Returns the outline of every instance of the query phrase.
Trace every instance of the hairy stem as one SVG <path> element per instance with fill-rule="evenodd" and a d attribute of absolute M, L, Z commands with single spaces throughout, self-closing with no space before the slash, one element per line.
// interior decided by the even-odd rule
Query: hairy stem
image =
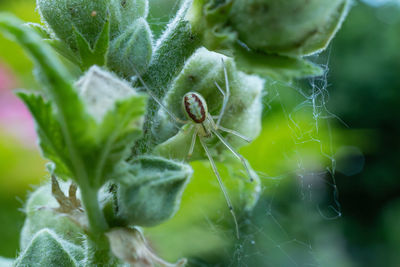
<path fill-rule="evenodd" d="M 109 244 L 107 237 L 104 234 L 109 228 L 104 215 L 100 208 L 98 198 L 98 190 L 93 188 L 87 183 L 82 183 L 78 186 L 80 186 L 82 198 L 82 202 L 85 209 L 90 229 L 88 235 L 86 252 L 87 254 L 86 258 L 90 266 L 105 266 L 103 265 L 111 266 L 108 264 L 111 260 Z"/>
<path fill-rule="evenodd" d="M 88 221 L 90 228 L 90 234 L 94 235 L 103 234 L 108 228 L 108 226 L 103 213 L 100 208 L 98 198 L 97 189 L 92 188 L 88 183 L 81 182 L 79 185 L 81 192 L 83 205 L 85 209 L 87 216 Z"/>
<path fill-rule="evenodd" d="M 116 266 L 116 259 L 111 253 L 109 246 L 108 238 L 104 234 L 97 236 L 92 236 L 87 240 L 86 247 L 86 266 Z"/>
<path fill-rule="evenodd" d="M 178 75 L 182 69 L 185 62 L 201 44 L 200 36 L 193 33 L 190 23 L 186 20 L 186 15 L 192 3 L 192 0 L 186 0 L 174 19 L 168 26 L 166 30 L 156 43 L 155 50 L 149 68 L 143 77 L 145 83 L 156 97 L 161 100 L 165 95 L 174 77 Z M 146 152 L 150 152 L 156 144 L 156 137 L 151 129 L 155 117 L 159 108 L 159 106 L 154 99 L 149 99 L 148 107 L 144 125 L 144 137 L 137 142 L 135 154 L 142 154 Z M 140 81 L 136 85 L 140 86 Z"/>

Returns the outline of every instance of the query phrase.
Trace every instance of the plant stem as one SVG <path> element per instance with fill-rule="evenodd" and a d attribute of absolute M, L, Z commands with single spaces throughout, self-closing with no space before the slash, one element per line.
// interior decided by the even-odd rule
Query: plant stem
<path fill-rule="evenodd" d="M 191 6 L 193 0 L 185 0 L 175 18 L 168 26 L 163 35 L 160 37 L 155 46 L 152 60 L 147 71 L 143 76 L 143 80 L 156 97 L 161 100 L 167 92 L 169 87 L 173 80 L 180 72 L 183 68 L 185 61 L 193 54 L 195 50 L 201 46 L 201 41 L 199 36 L 193 33 L 190 23 L 186 18 L 187 12 Z M 135 154 L 149 153 L 155 145 L 157 139 L 154 133 L 151 129 L 157 112 L 160 107 L 154 99 L 149 99 L 148 107 L 144 125 L 144 137 L 137 142 Z M 135 86 L 140 86 L 139 81 Z"/>
<path fill-rule="evenodd" d="M 109 266 L 112 256 L 110 253 L 109 243 L 107 238 L 104 234 L 109 228 L 103 213 L 100 208 L 98 198 L 98 190 L 92 187 L 84 181 L 82 181 L 79 186 L 81 191 L 81 195 L 82 201 L 87 217 L 89 225 L 89 229 L 87 243 L 87 254 L 86 258 L 90 266 Z"/>
<path fill-rule="evenodd" d="M 86 249 L 86 266 L 115 266 L 118 260 L 113 256 L 109 247 L 109 242 L 107 237 L 103 234 L 95 237 L 93 236 L 87 240 Z"/>
<path fill-rule="evenodd" d="M 98 198 L 98 190 L 90 186 L 86 179 L 81 179 L 79 185 L 81 192 L 81 196 L 84 208 L 85 208 L 90 229 L 90 234 L 95 236 L 103 233 L 109 228 L 106 221 L 104 215 L 100 209 Z"/>

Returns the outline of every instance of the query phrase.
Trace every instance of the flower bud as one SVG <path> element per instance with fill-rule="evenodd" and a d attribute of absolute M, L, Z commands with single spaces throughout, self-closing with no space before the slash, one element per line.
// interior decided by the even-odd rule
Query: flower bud
<path fill-rule="evenodd" d="M 27 247 L 15 261 L 14 266 L 18 267 L 33 266 L 79 266 L 78 263 L 84 259 L 84 252 L 83 248 L 75 245 L 64 240 L 58 236 L 52 231 L 48 229 L 43 229 L 37 233 Z"/>
<path fill-rule="evenodd" d="M 127 79 L 137 74 L 136 72 L 143 73 L 149 64 L 152 54 L 152 35 L 148 24 L 145 19 L 138 19 L 128 28 L 119 36 L 112 41 L 108 55 L 108 60 L 107 65 L 114 71 Z"/>
<path fill-rule="evenodd" d="M 231 26 L 238 34 L 238 38 L 250 48 L 270 53 L 276 53 L 291 56 L 301 56 L 311 54 L 325 48 L 338 29 L 346 14 L 349 5 L 347 0 L 248 0 L 238 0 L 233 2 L 230 16 Z"/>
<path fill-rule="evenodd" d="M 117 36 L 133 23 L 137 19 L 141 17 L 146 17 L 148 12 L 148 4 L 147 0 L 98 0 L 94 1 L 76 0 L 37 0 L 38 9 L 42 19 L 54 33 L 57 37 L 66 43 L 75 51 L 78 46 L 76 42 L 76 31 L 83 36 L 92 49 L 94 47 L 99 36 L 102 31 L 106 21 L 110 19 L 110 35 L 112 39 Z"/>
<path fill-rule="evenodd" d="M 107 11 L 110 0 L 85 1 L 83 0 L 37 0 L 37 4 L 39 12 L 43 20 L 54 32 L 57 37 L 65 42 L 72 48 L 76 48 L 75 30 L 79 32 L 86 40 L 93 47 L 107 19 Z"/>
<path fill-rule="evenodd" d="M 164 100 L 165 106 L 180 119 L 187 120 L 187 117 L 182 107 L 182 100 L 184 95 L 191 91 L 201 94 L 207 104 L 209 115 L 218 116 L 221 110 L 224 99 L 222 94 L 217 87 L 216 83 L 220 86 L 222 90 L 226 91 L 224 68 L 226 69 L 230 92 L 230 95 L 221 122 L 221 126 L 238 132 L 250 139 L 257 137 L 261 129 L 261 93 L 265 82 L 257 76 L 248 75 L 237 70 L 233 59 L 226 57 L 221 54 L 209 51 L 204 48 L 200 48 L 188 59 L 182 71 L 177 77 L 173 83 Z M 155 152 L 162 156 L 183 159 L 187 158 L 189 149 L 191 142 L 194 128 L 188 124 L 183 127 L 178 133 L 175 126 L 164 109 L 160 109 L 159 123 L 155 125 L 153 131 L 157 131 L 157 136 L 164 141 L 156 147 Z M 208 140 L 209 146 L 215 153 L 220 154 L 227 149 L 216 137 L 211 140 Z M 222 133 L 228 142 L 235 148 L 242 146 L 247 142 L 231 134 Z M 205 159 L 204 150 L 198 141 L 193 152 L 191 159 Z"/>
<path fill-rule="evenodd" d="M 55 210 L 59 205 L 54 197 L 52 196 L 50 183 L 40 187 L 30 195 L 25 207 L 26 217 L 27 215 L 22 231 L 21 230 L 20 246 L 23 251 L 30 243 L 33 237 L 36 233 L 45 228 L 50 229 L 58 234 L 62 238 L 77 245 L 81 245 L 82 241 L 82 237 L 84 234 L 84 230 L 75 222 L 71 218 L 64 214 L 60 214 Z M 67 187 L 67 183 L 62 183 L 61 185 L 64 189 Z"/>
<path fill-rule="evenodd" d="M 128 28 L 132 26 L 135 21 L 140 18 L 146 18 L 148 14 L 148 0 L 111 0 L 110 6 L 111 24 L 111 36 L 117 36 L 122 33 Z"/>
<path fill-rule="evenodd" d="M 104 117 L 109 111 L 113 109 L 116 102 L 133 96 L 138 93 L 126 82 L 109 72 L 102 69 L 97 66 L 92 66 L 76 83 L 75 85 L 78 90 L 80 96 L 85 103 L 89 114 L 98 122 L 102 122 Z"/>
<path fill-rule="evenodd" d="M 129 174 L 119 180 L 117 192 L 118 205 L 118 217 L 126 221 L 129 225 L 148 226 L 154 226 L 172 217 L 177 211 L 179 207 L 182 194 L 192 174 L 192 168 L 188 165 L 158 157 L 152 156 L 145 156 L 136 159 L 131 162 L 129 169 Z"/>
<path fill-rule="evenodd" d="M 217 50 L 222 50 L 233 47 L 240 42 L 244 47 L 263 52 L 294 57 L 308 55 L 324 49 L 339 28 L 349 9 L 349 0 L 228 0 L 224 1 L 210 0 L 195 0 L 188 16 L 194 31 L 202 35 L 204 44 L 210 49 Z"/>

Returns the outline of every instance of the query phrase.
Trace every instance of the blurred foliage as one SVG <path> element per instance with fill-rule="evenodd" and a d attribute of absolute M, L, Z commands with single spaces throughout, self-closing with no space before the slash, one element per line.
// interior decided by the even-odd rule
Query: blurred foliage
<path fill-rule="evenodd" d="M 0 255 L 8 257 L 14 257 L 18 251 L 19 236 L 23 223 L 24 215 L 21 210 L 25 198 L 28 192 L 32 189 L 31 185 L 37 184 L 45 178 L 45 162 L 40 156 L 38 150 L 21 144 L 20 140 L 14 138 L 2 132 L 0 127 L 0 219 L 0 235 L 1 239 L 0 246 Z"/>
<path fill-rule="evenodd" d="M 21 209 L 28 193 L 32 190 L 32 186 L 38 184 L 45 179 L 45 160 L 42 159 L 36 146 L 26 146 L 26 142 L 22 142 L 2 129 L 6 125 L 0 125 L 0 223 L 0 235 L 1 239 L 0 246 L 0 255 L 7 257 L 16 257 L 19 246 L 19 234 L 23 225 L 24 215 Z M 17 78 L 17 86 L 25 86 L 28 88 L 34 88 L 37 86 L 32 73 L 33 64 L 18 44 L 0 35 L 0 63 L 10 69 Z M 40 17 L 35 11 L 35 1 L 15 0 L 17 1 L 0 1 L 0 10 L 12 12 L 24 20 L 38 22 Z"/>
<path fill-rule="evenodd" d="M 400 247 L 398 229 L 399 218 L 400 184 L 398 170 L 400 163 L 400 145 L 399 138 L 400 132 L 399 107 L 400 91 L 400 33 L 400 6 L 398 1 L 387 1 L 388 4 L 375 8 L 360 4 L 356 5 L 349 15 L 348 19 L 332 44 L 330 66 L 331 100 L 329 104 L 332 111 L 348 123 L 350 127 L 358 131 L 357 137 L 359 141 L 347 140 L 347 144 L 364 143 L 359 145 L 365 156 L 365 167 L 362 173 L 349 177 L 342 175 L 338 176 L 338 185 L 340 192 L 340 198 L 343 205 L 343 219 L 341 223 L 346 237 L 347 249 L 359 266 L 398 266 L 400 259 L 398 251 Z"/>
<path fill-rule="evenodd" d="M 299 81 L 289 85 L 269 81 L 266 86 L 265 109 L 262 133 L 253 144 L 240 150 L 259 173 L 263 183 L 263 197 L 252 214 L 238 214 L 242 237 L 240 241 L 236 240 L 232 228 L 233 223 L 216 180 L 207 162 L 193 162 L 195 174 L 184 194 L 181 208 L 173 219 L 157 227 L 144 230 L 155 250 L 171 262 L 183 256 L 191 258 L 190 266 L 267 266 L 360 266 L 396 266 L 400 260 L 398 249 L 400 242 L 398 223 L 400 216 L 400 183 L 398 178 L 399 150 L 400 79 L 400 8 L 391 4 L 373 8 L 361 3 L 356 3 L 328 51 L 312 59 L 329 67 L 327 79 Z M 22 226 L 23 214 L 17 210 L 23 206 L 15 197 L 24 199 L 29 186 L 45 179 L 44 162 L 33 149 L 24 147 L 0 130 L 0 223 L 0 256 L 13 257 L 18 249 L 18 233 Z M 10 66 L 23 86 L 32 87 L 31 62 L 16 44 L 0 37 L 0 60 Z M 157 38 L 166 24 L 178 5 L 177 1 L 151 1 L 149 22 Z M 0 1 L 0 10 L 9 10 L 25 20 L 38 22 L 38 14 L 33 12 L 35 1 Z M 324 119 L 329 114 L 322 107 L 315 123 L 311 94 L 316 87 L 329 90 L 328 109 L 348 124 L 348 129 L 335 117 Z M 245 179 L 245 173 L 230 170 L 219 163 L 222 176 L 231 192 L 240 190 L 238 179 Z M 336 204 L 334 181 L 328 170 L 336 166 L 335 176 L 341 208 Z M 239 206 L 245 195 L 235 194 L 234 206 Z M 343 216 L 330 221 L 338 215 L 339 210 Z M 343 150 L 356 152 L 340 154 Z"/>
<path fill-rule="evenodd" d="M 17 43 L 5 38 L 2 34 L 0 37 L 0 61 L 5 63 L 13 70 L 14 74 L 18 76 L 19 80 L 22 85 L 29 85 L 30 88 L 35 88 L 37 84 L 32 74 L 33 63 L 27 56 L 20 46 Z M 0 1 L 0 11 L 7 11 L 16 15 L 20 18 L 25 21 L 34 22 L 40 22 L 39 14 L 35 12 L 36 2 L 35 0 L 14 0 L 12 1 Z"/>

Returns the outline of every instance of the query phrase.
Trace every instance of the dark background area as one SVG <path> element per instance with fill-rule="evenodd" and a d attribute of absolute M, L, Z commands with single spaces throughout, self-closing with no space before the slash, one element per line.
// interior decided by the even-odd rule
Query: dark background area
<path fill-rule="evenodd" d="M 362 149 L 365 157 L 365 163 L 363 171 L 358 174 L 348 177 L 338 173 L 337 180 L 343 214 L 341 221 L 346 238 L 346 246 L 350 254 L 359 262 L 359 266 L 400 266 L 400 233 L 398 225 L 400 224 L 400 139 L 400 14 L 399 4 L 388 4 L 376 8 L 357 3 L 351 11 L 341 30 L 332 43 L 329 78 L 331 98 L 329 104 L 331 111 L 339 116 L 353 129 L 358 129 L 363 132 L 368 140 Z"/>

